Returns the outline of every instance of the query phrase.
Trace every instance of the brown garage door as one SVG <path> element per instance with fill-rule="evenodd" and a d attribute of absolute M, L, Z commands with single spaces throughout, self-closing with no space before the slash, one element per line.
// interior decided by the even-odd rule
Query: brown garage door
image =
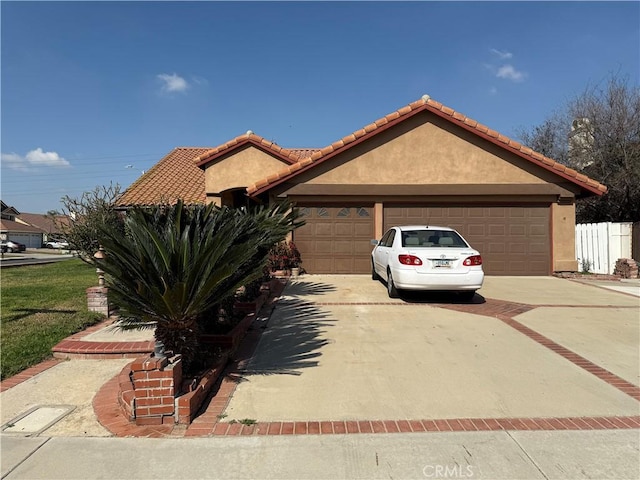
<path fill-rule="evenodd" d="M 374 238 L 373 207 L 351 206 L 344 206 L 300 205 L 300 211 L 307 224 L 293 232 L 293 239 L 301 254 L 304 270 L 309 273 L 365 273 L 370 272 L 371 266 L 370 254 L 372 249 L 370 240 Z"/>
<path fill-rule="evenodd" d="M 389 206 L 384 209 L 384 230 L 395 225 L 435 225 L 452 227 L 461 233 L 473 247 L 481 252 L 483 258 L 484 272 L 490 275 L 548 275 L 550 271 L 550 240 L 549 233 L 550 217 L 548 204 L 536 206 L 455 206 L 429 207 Z"/>

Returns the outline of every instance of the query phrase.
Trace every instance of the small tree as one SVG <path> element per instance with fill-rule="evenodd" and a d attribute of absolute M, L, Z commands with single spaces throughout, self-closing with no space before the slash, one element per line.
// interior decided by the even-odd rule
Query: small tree
<path fill-rule="evenodd" d="M 608 191 L 604 196 L 578 200 L 576 207 L 577 222 L 582 223 L 612 221 L 640 221 L 640 87 L 629 85 L 627 80 L 612 75 L 606 84 L 588 88 L 563 108 L 549 117 L 543 124 L 528 131 L 522 131 L 519 135 L 524 144 L 607 185 Z"/>
<path fill-rule="evenodd" d="M 242 285 L 261 275 L 269 248 L 299 225 L 295 214 L 288 205 L 253 209 L 233 209 L 200 205 L 188 207 L 179 202 L 172 206 L 165 205 L 146 209 L 134 208 L 128 211 L 124 221 L 126 235 L 121 235 L 111 228 L 101 228 L 98 237 L 106 252 L 106 258 L 102 260 L 91 257 L 91 261 L 106 272 L 110 298 L 120 309 L 118 326 L 124 329 L 155 328 L 155 338 L 169 350 L 182 355 L 185 370 L 190 371 L 199 366 L 198 358 L 200 354 L 199 337 L 206 322 L 216 320 L 210 315 L 215 306 L 234 293 Z"/>
<path fill-rule="evenodd" d="M 78 198 L 73 198 L 66 196 L 61 199 L 63 206 L 63 212 L 66 216 L 64 222 L 57 221 L 58 228 L 73 249 L 77 251 L 81 259 L 91 263 L 91 259 L 100 246 L 98 238 L 99 232 L 107 229 L 113 231 L 116 236 L 124 236 L 124 223 L 121 215 L 115 208 L 115 201 L 120 195 L 120 186 L 111 184 L 107 186 L 98 186 L 93 191 L 85 192 Z"/>

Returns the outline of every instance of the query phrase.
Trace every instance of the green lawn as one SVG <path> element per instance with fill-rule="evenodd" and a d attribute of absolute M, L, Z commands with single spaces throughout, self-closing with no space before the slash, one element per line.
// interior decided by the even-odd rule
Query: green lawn
<path fill-rule="evenodd" d="M 0 316 L 1 326 L 0 348 L 1 352 L 1 378 L 5 379 L 51 356 L 51 348 L 66 337 L 100 321 L 104 316 L 87 310 L 85 288 L 97 285 L 97 277 L 94 268 L 77 259 L 73 259 L 52 264 L 27 266 L 2 269 L 0 276 L 1 312 Z"/>

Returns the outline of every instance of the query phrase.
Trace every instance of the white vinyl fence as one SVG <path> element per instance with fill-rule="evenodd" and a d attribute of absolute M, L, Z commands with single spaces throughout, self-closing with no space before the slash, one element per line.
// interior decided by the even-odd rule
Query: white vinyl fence
<path fill-rule="evenodd" d="M 587 270 L 592 273 L 612 274 L 614 270 L 616 261 L 621 258 L 631 258 L 632 232 L 632 223 L 617 223 L 608 222 L 604 223 L 577 224 L 575 238 L 576 246 L 576 255 L 579 271 Z"/>

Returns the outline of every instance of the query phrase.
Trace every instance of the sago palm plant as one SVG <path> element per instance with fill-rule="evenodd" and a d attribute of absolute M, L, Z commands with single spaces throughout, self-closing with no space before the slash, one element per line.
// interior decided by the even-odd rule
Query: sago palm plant
<path fill-rule="evenodd" d="M 296 213 L 287 205 L 237 210 L 210 205 L 187 206 L 179 202 L 172 206 L 163 205 L 150 208 L 134 208 L 127 212 L 125 220 L 125 236 L 119 235 L 108 229 L 101 230 L 99 239 L 106 252 L 106 258 L 94 260 L 97 266 L 106 272 L 110 301 L 120 308 L 118 327 L 128 329 L 155 327 L 155 340 L 163 343 L 166 349 L 182 355 L 184 367 L 188 372 L 199 354 L 199 337 L 201 328 L 213 306 L 236 291 L 240 286 L 261 275 L 269 248 L 299 225 Z"/>

